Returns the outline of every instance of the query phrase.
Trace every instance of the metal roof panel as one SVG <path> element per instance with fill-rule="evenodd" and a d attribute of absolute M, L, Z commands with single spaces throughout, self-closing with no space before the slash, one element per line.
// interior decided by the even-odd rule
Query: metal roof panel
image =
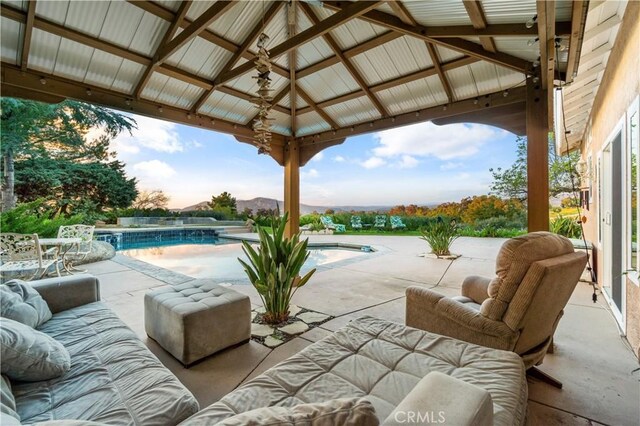
<path fill-rule="evenodd" d="M 276 111 L 271 111 L 269 116 L 274 120 L 271 123 L 273 132 L 286 135 L 291 135 L 290 123 L 291 119 L 289 115 Z"/>
<path fill-rule="evenodd" d="M 323 110 L 328 114 L 342 127 L 377 119 L 380 118 L 380 114 L 375 107 L 367 97 L 360 97 L 349 101 L 327 107 Z"/>
<path fill-rule="evenodd" d="M 64 23 L 65 27 L 71 28 L 95 37 L 99 35 L 104 28 L 110 28 L 106 31 L 111 31 L 111 25 L 119 26 L 120 22 L 111 20 L 107 21 L 105 19 L 110 10 L 118 7 L 112 2 L 104 1 L 100 2 L 92 1 L 71 1 L 69 5 Z M 138 16 L 141 17 L 142 11 L 138 8 Z"/>
<path fill-rule="evenodd" d="M 43 31 L 36 28 L 34 28 L 32 34 L 32 40 L 29 55 L 29 68 L 48 73 L 52 73 L 55 65 L 58 48 L 61 41 L 60 37 Z"/>
<path fill-rule="evenodd" d="M 262 0 L 264 1 L 242 1 L 238 2 L 208 27 L 209 30 L 236 44 L 241 45 L 249 34 L 255 25 L 257 25 L 266 11 L 272 6 L 272 1 Z"/>
<path fill-rule="evenodd" d="M 61 0 L 62 1 L 40 1 L 36 3 L 36 15 L 42 17 L 59 24 L 64 24 L 67 15 L 67 11 L 70 5 L 70 2 Z"/>
<path fill-rule="evenodd" d="M 408 11 L 418 23 L 428 26 L 467 25 L 471 25 L 470 19 L 462 2 L 453 0 L 441 0 L 439 1 L 404 1 L 403 3 Z"/>
<path fill-rule="evenodd" d="M 460 100 L 472 98 L 478 96 L 478 90 L 474 80 L 474 77 L 471 71 L 468 67 L 461 67 L 446 72 L 447 78 L 452 88 L 456 100 Z"/>
<path fill-rule="evenodd" d="M 20 60 L 19 55 L 19 50 L 20 50 L 23 37 L 23 25 L 18 22 L 2 17 L 0 21 L 1 25 L 0 26 L 0 55 L 3 61 L 9 62 L 15 64 Z"/>
<path fill-rule="evenodd" d="M 84 78 L 95 49 L 82 44 L 71 41 L 63 38 L 60 43 L 53 72 L 53 74 L 67 78 L 82 81 Z"/>
<path fill-rule="evenodd" d="M 122 63 L 124 59 L 120 57 L 95 49 L 85 75 L 84 82 L 97 86 L 107 88 L 111 88 Z"/>
<path fill-rule="evenodd" d="M 490 25 L 495 24 L 521 23 L 524 25 L 526 21 L 534 17 L 537 13 L 536 0 L 523 0 L 519 1 L 507 0 L 482 0 L 482 7 L 486 17 L 487 21 Z"/>
<path fill-rule="evenodd" d="M 145 12 L 141 19 L 129 46 L 130 50 L 144 54 L 151 57 L 156 51 L 170 24 L 169 22 L 150 13 Z"/>
<path fill-rule="evenodd" d="M 348 93 L 358 89 L 358 85 L 341 63 L 339 63 L 296 81 L 310 97 L 316 102 L 318 102 Z"/>
<path fill-rule="evenodd" d="M 325 122 L 315 111 L 313 111 L 296 117 L 296 121 L 297 127 L 296 132 L 296 136 L 302 136 L 310 134 L 313 134 L 331 129 L 330 125 Z"/>
<path fill-rule="evenodd" d="M 204 114 L 228 120 L 236 123 L 243 124 L 250 120 L 257 113 L 255 105 L 247 101 L 219 92 L 214 92 L 208 99 L 206 103 L 199 110 Z"/>
<path fill-rule="evenodd" d="M 140 64 L 125 59 L 122 63 L 114 80 L 111 89 L 127 93 L 132 93 L 141 77 L 146 67 Z"/>

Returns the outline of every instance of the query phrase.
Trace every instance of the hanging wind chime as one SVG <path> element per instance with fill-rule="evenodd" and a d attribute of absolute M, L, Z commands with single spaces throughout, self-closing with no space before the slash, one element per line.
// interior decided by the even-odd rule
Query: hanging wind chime
<path fill-rule="evenodd" d="M 268 154 L 271 150 L 271 127 L 269 115 L 272 105 L 272 101 L 270 84 L 271 84 L 270 74 L 272 67 L 269 57 L 269 52 L 266 48 L 269 38 L 266 34 L 262 33 L 259 37 L 257 42 L 258 52 L 254 62 L 258 74 L 252 78 L 257 79 L 258 87 L 257 93 L 258 97 L 251 99 L 258 110 L 257 115 L 253 123 L 254 136 L 254 140 L 258 148 L 258 154 Z"/>

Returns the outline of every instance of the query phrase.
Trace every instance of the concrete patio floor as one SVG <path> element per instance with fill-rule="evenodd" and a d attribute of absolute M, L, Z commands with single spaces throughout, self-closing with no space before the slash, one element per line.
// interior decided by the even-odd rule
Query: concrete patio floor
<path fill-rule="evenodd" d="M 86 265 L 86 270 L 100 278 L 102 297 L 195 396 L 204 408 L 243 383 L 341 327 L 352 319 L 365 314 L 404 323 L 405 307 L 405 288 L 414 285 L 423 286 L 450 296 L 459 294 L 462 280 L 470 274 L 493 276 L 495 258 L 503 239 L 460 238 L 454 244 L 452 251 L 463 256 L 454 261 L 418 257 L 426 251 L 426 244 L 416 237 L 384 236 L 313 236 L 310 241 L 346 242 L 370 245 L 378 249 L 377 253 L 349 262 L 341 262 L 320 267 L 310 282 L 295 295 L 293 303 L 337 317 L 273 350 L 253 342 L 218 353 L 187 369 L 146 336 L 144 330 L 143 297 L 148 289 L 168 284 L 137 268 L 132 268 L 129 262 L 107 261 Z M 626 425 L 640 425 L 640 365 L 619 333 L 614 319 L 602 296 L 595 305 L 591 300 L 591 286 L 581 282 L 577 287 L 561 320 L 555 338 L 555 353 L 547 355 L 541 369 L 564 382 L 564 389 L 560 390 L 529 378 L 529 425 L 589 425 L 593 424 Z M 233 285 L 234 289 L 250 296 L 253 305 L 261 304 L 257 294 L 247 280 L 247 285 Z"/>

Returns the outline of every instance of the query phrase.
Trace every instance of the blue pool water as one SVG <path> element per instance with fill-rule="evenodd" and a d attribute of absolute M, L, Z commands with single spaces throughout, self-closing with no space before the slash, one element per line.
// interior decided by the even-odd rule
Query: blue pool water
<path fill-rule="evenodd" d="M 201 239 L 194 241 L 186 241 L 177 237 L 172 239 L 164 237 L 158 240 L 147 239 L 143 241 L 129 242 L 122 245 L 118 252 L 127 256 L 167 269 L 197 278 L 214 278 L 221 281 L 236 284 L 249 284 L 248 279 L 237 258 L 246 259 L 240 243 L 236 241 L 219 238 Z M 322 266 L 329 266 L 333 263 L 352 260 L 357 260 L 358 257 L 367 256 L 365 252 L 356 250 L 323 248 L 310 250 L 310 255 L 301 272 L 303 274 L 315 267 Z"/>

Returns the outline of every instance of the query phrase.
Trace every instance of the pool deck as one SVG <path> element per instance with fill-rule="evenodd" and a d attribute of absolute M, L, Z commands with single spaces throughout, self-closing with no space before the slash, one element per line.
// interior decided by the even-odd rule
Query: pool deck
<path fill-rule="evenodd" d="M 494 276 L 495 258 L 504 239 L 478 238 L 459 238 L 453 245 L 452 252 L 463 255 L 455 261 L 420 257 L 426 250 L 426 244 L 417 237 L 397 236 L 360 236 L 310 235 L 310 242 L 360 244 L 373 246 L 377 251 L 352 262 L 340 262 L 319 267 L 311 281 L 296 294 L 293 301 L 297 305 L 337 317 L 273 350 L 254 342 L 221 352 L 187 369 L 169 355 L 144 333 L 143 296 L 148 289 L 192 279 L 187 276 L 174 273 L 122 258 L 85 265 L 88 272 L 100 277 L 102 298 L 139 336 L 156 355 L 193 393 L 204 408 L 241 384 L 341 327 L 352 319 L 362 315 L 372 315 L 404 324 L 405 306 L 405 289 L 411 285 L 423 286 L 449 296 L 458 295 L 463 279 L 469 275 Z M 625 340 L 621 337 L 613 316 L 602 296 L 595 305 L 591 300 L 592 286 L 580 282 L 566 308 L 555 336 L 555 353 L 546 355 L 542 369 L 565 383 L 561 390 L 529 378 L 529 425 L 590 425 L 594 424 L 637 425 L 640 419 L 640 365 Z M 260 299 L 251 285 L 233 285 L 233 289 L 249 295 L 255 308 L 260 305 Z M 244 234 L 254 238 L 257 234 Z"/>

